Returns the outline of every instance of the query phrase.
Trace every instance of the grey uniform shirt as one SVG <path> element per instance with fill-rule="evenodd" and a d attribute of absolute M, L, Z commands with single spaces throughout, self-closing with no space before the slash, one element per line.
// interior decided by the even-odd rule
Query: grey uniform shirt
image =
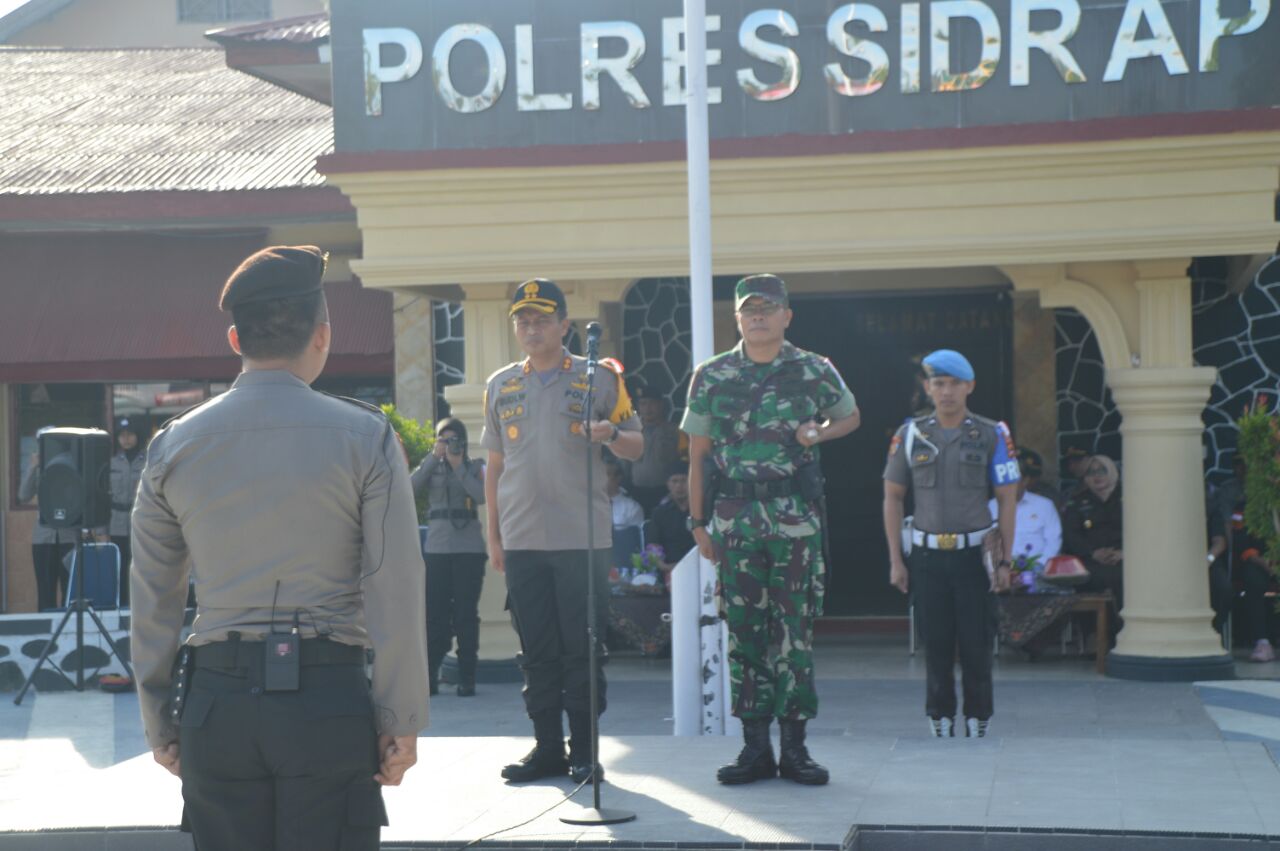
<path fill-rule="evenodd" d="M 41 544 L 72 543 L 76 540 L 76 530 L 72 529 L 57 530 L 42 523 L 37 515 L 32 534 L 32 544 Z M 33 501 L 38 494 L 40 477 L 40 468 L 38 462 L 30 466 L 20 482 L 18 493 L 18 501 L 23 504 Z"/>
<path fill-rule="evenodd" d="M 1006 424 L 969 414 L 958 429 L 942 429 L 933 415 L 910 420 L 900 428 L 892 440 L 883 478 L 912 489 L 915 506 L 913 528 L 929 533 L 961 533 L 987 529 L 992 523 L 988 502 L 992 487 L 1015 483 L 1020 477 L 1012 439 Z M 913 440 L 908 441 L 908 431 L 914 422 L 916 430 Z"/>
<path fill-rule="evenodd" d="M 643 426 L 645 445 L 642 457 L 631 463 L 631 481 L 635 486 L 648 488 L 665 487 L 670 474 L 671 467 L 680 459 L 681 440 L 682 434 L 678 425 L 671 422 L 663 422 L 650 426 Z"/>
<path fill-rule="evenodd" d="M 118 452 L 112 457 L 110 465 L 110 491 L 112 506 L 112 511 L 109 527 L 109 534 L 114 537 L 126 537 L 130 535 L 130 515 L 146 460 L 145 452 L 139 451 L 131 462 L 126 453 Z"/>
<path fill-rule="evenodd" d="M 588 548 L 585 504 L 587 440 L 582 431 L 586 390 L 586 359 L 565 352 L 560 368 L 545 385 L 527 360 L 509 365 L 493 374 L 486 385 L 483 448 L 504 455 L 504 468 L 498 482 L 498 513 L 503 547 L 510 550 L 579 550 Z M 640 431 L 640 425 L 618 374 L 601 365 L 595 373 L 592 419 L 606 420 L 627 431 Z M 612 515 L 603 463 L 595 464 L 592 503 L 595 547 L 603 548 L 611 546 Z"/>
<path fill-rule="evenodd" d="M 303 639 L 323 635 L 338 642 L 374 648 L 372 694 L 379 733 L 415 736 L 428 722 L 428 696 L 425 642 L 425 576 L 407 462 L 396 438 L 381 413 L 316 392 L 288 371 L 256 371 L 242 374 L 229 391 L 172 421 L 152 439 L 132 519 L 133 556 L 131 645 L 146 738 L 153 748 L 178 740 L 168 717 L 172 665 L 179 647 L 189 574 L 194 578 L 198 607 L 187 645 L 197 646 L 226 639 L 235 630 L 246 640 L 261 640 L 275 622 L 277 629 L 288 629 L 297 610 Z"/>
<path fill-rule="evenodd" d="M 483 463 L 477 459 L 467 459 L 456 471 L 448 460 L 440 459 L 432 453 L 426 456 L 412 475 L 412 484 L 415 494 L 421 494 L 425 489 L 430 511 L 445 510 L 471 513 L 476 515 L 465 519 L 442 517 L 429 519 L 426 549 L 427 554 L 470 553 L 486 553 L 481 524 L 478 518 L 478 506 L 484 503 Z"/>

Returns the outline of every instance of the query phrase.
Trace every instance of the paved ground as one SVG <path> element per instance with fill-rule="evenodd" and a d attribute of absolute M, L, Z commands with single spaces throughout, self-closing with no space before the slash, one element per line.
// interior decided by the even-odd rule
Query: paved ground
<path fill-rule="evenodd" d="M 1260 678 L 1208 684 L 1133 683 L 1097 676 L 1089 660 L 1054 660 L 1031 665 L 1005 655 L 997 668 L 997 715 L 986 741 L 927 739 L 922 707 L 923 661 L 907 657 L 902 642 L 866 638 L 823 642 L 818 653 L 821 716 L 811 724 L 811 751 L 833 771 L 830 786 L 812 790 L 779 780 L 729 790 L 714 783 L 714 767 L 736 754 L 737 742 L 716 738 L 671 738 L 668 663 L 616 656 L 610 666 L 610 710 L 604 717 L 605 806 L 635 810 L 639 820 L 613 828 L 569 828 L 557 819 L 574 804 L 557 805 L 572 788 L 567 779 L 530 787 L 507 787 L 496 770 L 529 747 L 517 684 L 483 684 L 473 700 L 445 693 L 435 701 L 419 764 L 402 787 L 386 792 L 392 825 L 384 834 L 386 842 L 470 841 L 530 819 L 530 824 L 499 834 L 493 841 L 619 840 L 717 843 L 718 847 L 767 842 L 834 848 L 843 845 L 853 825 L 943 825 L 1280 835 L 1280 665 L 1240 665 L 1240 675 Z M 142 740 L 134 696 L 88 693 L 30 694 L 21 707 L 0 702 L 0 830 L 117 826 L 171 827 L 181 813 L 177 782 L 151 763 Z M 99 844 L 30 845 L 25 847 L 191 847 L 170 831 L 110 845 L 91 831 L 77 838 Z M 0 847 L 22 847 L 17 837 L 0 835 Z M 590 788 L 579 792 L 574 801 L 590 803 Z"/>

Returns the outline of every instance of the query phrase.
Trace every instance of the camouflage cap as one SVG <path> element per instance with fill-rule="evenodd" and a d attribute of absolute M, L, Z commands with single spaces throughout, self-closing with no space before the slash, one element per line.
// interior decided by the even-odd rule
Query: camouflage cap
<path fill-rule="evenodd" d="M 759 297 L 767 301 L 785 306 L 790 302 L 785 282 L 777 276 L 772 274 L 758 274 L 742 278 L 737 282 L 735 290 L 735 310 L 739 310 L 746 301 L 753 297 Z"/>

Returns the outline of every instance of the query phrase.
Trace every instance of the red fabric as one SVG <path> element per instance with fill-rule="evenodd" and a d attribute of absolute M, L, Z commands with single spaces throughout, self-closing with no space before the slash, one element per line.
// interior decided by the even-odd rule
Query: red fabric
<path fill-rule="evenodd" d="M 230 380 L 239 372 L 239 361 L 225 339 L 231 317 L 216 307 L 224 281 L 245 257 L 264 245 L 263 231 L 229 233 L 91 233 L 0 235 L 0 299 L 0 382 L 69 381 Z M 356 281 L 326 285 L 334 334 L 326 376 L 391 375 L 394 370 L 392 300 L 390 293 L 363 289 Z"/>

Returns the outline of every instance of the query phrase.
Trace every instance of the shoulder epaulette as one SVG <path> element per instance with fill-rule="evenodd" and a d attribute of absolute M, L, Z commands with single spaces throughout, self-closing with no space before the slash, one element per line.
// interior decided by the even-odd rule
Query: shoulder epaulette
<path fill-rule="evenodd" d="M 376 414 L 380 417 L 385 419 L 386 415 L 380 408 L 370 403 L 354 398 L 330 393 L 323 391 L 315 391 L 330 398 L 354 405 Z"/>
<path fill-rule="evenodd" d="M 174 415 L 163 422 L 158 431 L 164 430 L 174 422 L 208 404 L 219 396 L 213 396 L 198 403 Z"/>

